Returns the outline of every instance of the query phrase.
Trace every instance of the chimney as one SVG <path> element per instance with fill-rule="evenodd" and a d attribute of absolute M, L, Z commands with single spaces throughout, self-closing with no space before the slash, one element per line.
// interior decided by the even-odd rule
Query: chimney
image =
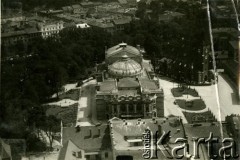
<path fill-rule="evenodd" d="M 74 128 L 76 128 L 76 132 L 80 132 L 81 130 L 80 126 L 78 125 Z"/>
<path fill-rule="evenodd" d="M 179 119 L 180 124 L 182 124 L 182 118 L 180 116 Z"/>
<path fill-rule="evenodd" d="M 136 47 L 140 52 L 140 45 L 138 45 L 140 44 L 136 45 Z"/>
<path fill-rule="evenodd" d="M 161 134 L 162 133 L 162 129 L 161 125 L 158 125 L 158 133 Z"/>
<path fill-rule="evenodd" d="M 105 58 L 106 60 L 107 50 L 107 46 L 105 46 Z"/>
<path fill-rule="evenodd" d="M 98 131 L 97 132 L 95 135 L 94 134 L 92 138 L 99 138 L 101 134 L 100 131 L 99 127 L 98 129 L 96 128 L 94 128 Z"/>
<path fill-rule="evenodd" d="M 90 133 L 89 137 L 92 138 L 92 131 L 93 130 L 89 129 L 89 133 Z"/>
<path fill-rule="evenodd" d="M 154 118 L 152 118 L 153 123 L 156 124 L 157 124 L 157 120 Z"/>
<path fill-rule="evenodd" d="M 101 134 L 101 131 L 98 127 L 98 135 L 100 138 Z"/>

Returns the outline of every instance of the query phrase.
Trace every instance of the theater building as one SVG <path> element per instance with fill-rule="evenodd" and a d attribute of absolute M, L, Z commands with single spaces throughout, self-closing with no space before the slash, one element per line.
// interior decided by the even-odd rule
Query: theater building
<path fill-rule="evenodd" d="M 96 81 L 97 79 L 96 94 L 96 104 L 97 118 L 100 120 L 116 117 L 128 119 L 141 118 L 164 117 L 163 91 L 158 80 L 154 79 L 154 74 L 152 66 L 150 61 L 144 60 L 140 47 L 136 48 L 125 43 L 121 43 L 106 50 L 105 57 L 105 62 L 97 66 Z"/>

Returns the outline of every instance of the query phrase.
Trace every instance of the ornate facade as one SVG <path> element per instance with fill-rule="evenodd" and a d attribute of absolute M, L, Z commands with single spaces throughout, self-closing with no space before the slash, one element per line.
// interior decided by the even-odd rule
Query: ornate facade
<path fill-rule="evenodd" d="M 128 45 L 125 43 L 120 44 L 106 50 L 106 58 L 105 63 L 98 66 L 98 72 L 96 76 L 97 81 L 96 92 L 96 99 L 97 119 L 108 119 L 113 117 L 126 118 L 126 119 L 139 118 L 164 117 L 163 91 L 161 88 L 158 80 L 154 80 L 152 74 L 152 67 L 150 61 L 145 60 L 142 58 L 142 54 L 139 49 Z"/>

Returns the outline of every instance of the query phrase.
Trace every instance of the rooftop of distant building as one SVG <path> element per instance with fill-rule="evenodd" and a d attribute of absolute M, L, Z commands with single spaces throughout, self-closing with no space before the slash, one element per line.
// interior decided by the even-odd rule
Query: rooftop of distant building
<path fill-rule="evenodd" d="M 110 120 L 110 126 L 114 149 L 119 150 L 139 150 L 139 148 L 143 145 L 137 146 L 130 146 L 129 143 L 134 142 L 142 142 L 143 133 L 144 133 L 146 129 L 148 129 L 154 133 L 154 136 L 157 131 L 159 131 L 161 135 L 163 132 L 168 133 L 170 130 L 170 135 L 171 137 L 169 141 L 169 143 L 174 143 L 175 140 L 180 137 L 184 137 L 184 129 L 180 118 L 176 117 L 172 117 L 168 118 L 160 118 L 146 119 L 124 120 L 118 118 L 114 118 Z"/>
<path fill-rule="evenodd" d="M 77 147 L 86 151 L 99 151 L 103 149 L 110 148 L 111 146 L 110 138 L 109 133 L 109 129 L 108 125 L 102 125 L 98 126 L 79 126 L 79 130 L 77 130 L 77 127 L 67 127 L 63 128 L 63 144 L 67 143 L 70 139 Z"/>

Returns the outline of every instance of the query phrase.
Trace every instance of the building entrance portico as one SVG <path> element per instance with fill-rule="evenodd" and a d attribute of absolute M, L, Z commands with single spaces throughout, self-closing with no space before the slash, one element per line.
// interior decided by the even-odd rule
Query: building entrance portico
<path fill-rule="evenodd" d="M 133 117 L 138 118 L 144 117 L 144 111 L 149 111 L 149 104 L 139 103 L 141 102 L 137 103 L 133 102 L 131 103 L 127 103 L 115 104 L 111 104 L 112 107 L 111 112 L 112 116 L 128 118 L 129 116 L 129 118 Z"/>

